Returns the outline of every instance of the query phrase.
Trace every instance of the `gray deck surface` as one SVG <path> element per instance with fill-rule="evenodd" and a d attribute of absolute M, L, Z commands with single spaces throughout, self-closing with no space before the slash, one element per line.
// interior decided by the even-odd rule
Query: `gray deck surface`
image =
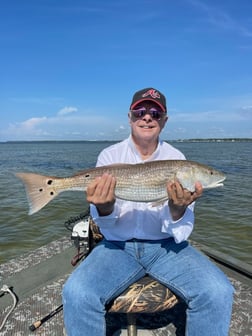
<path fill-rule="evenodd" d="M 64 335 L 63 328 L 63 324 L 62 311 L 45 323 L 33 333 L 29 329 L 30 325 L 48 314 L 61 304 L 61 292 L 63 284 L 73 268 L 70 263 L 71 259 L 76 252 L 69 237 L 64 237 L 36 250 L 32 253 L 12 260 L 5 264 L 0 265 L 0 289 L 4 283 L 12 288 L 18 298 L 18 304 L 13 312 L 9 317 L 0 335 L 21 336 L 41 335 L 46 336 L 59 336 Z M 231 328 L 230 329 L 230 336 L 252 336 L 252 279 L 227 268 L 225 266 L 221 266 L 228 276 L 236 289 Z M 185 306 L 181 304 L 168 311 L 153 315 L 151 314 L 141 314 L 138 320 L 139 330 L 138 335 L 166 336 L 183 335 L 183 327 Z M 108 332 L 107 336 L 113 336 L 126 335 L 125 325 L 126 321 L 124 314 L 109 314 L 107 318 Z M 0 293 L 0 325 L 6 313 L 10 310 L 12 303 L 11 295 Z"/>

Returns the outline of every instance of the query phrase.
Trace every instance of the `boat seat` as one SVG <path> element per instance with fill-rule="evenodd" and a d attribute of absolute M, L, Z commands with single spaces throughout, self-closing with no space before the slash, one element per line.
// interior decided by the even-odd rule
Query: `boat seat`
<path fill-rule="evenodd" d="M 136 322 L 137 314 L 142 313 L 154 313 L 169 309 L 175 306 L 178 302 L 177 297 L 166 287 L 157 281 L 150 277 L 151 276 L 146 275 L 128 287 L 126 290 L 113 300 L 109 306 L 108 311 L 110 313 L 125 313 L 127 316 L 127 330 L 128 336 L 137 336 L 137 327 Z"/>
<path fill-rule="evenodd" d="M 166 287 L 154 279 L 147 275 L 132 284 L 109 304 L 107 308 L 107 312 L 112 313 L 123 313 L 127 315 L 127 330 L 128 336 L 137 336 L 137 327 L 136 322 L 137 314 L 142 313 L 157 313 L 174 307 L 178 302 L 178 298 Z M 95 223 L 90 218 L 90 226 L 93 245 L 102 239 L 103 237 Z"/>

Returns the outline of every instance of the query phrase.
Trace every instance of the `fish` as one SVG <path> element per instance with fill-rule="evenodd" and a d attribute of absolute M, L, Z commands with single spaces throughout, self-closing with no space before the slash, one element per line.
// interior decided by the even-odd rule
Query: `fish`
<path fill-rule="evenodd" d="M 168 199 L 167 189 L 166 187 L 168 182 L 178 180 L 183 187 L 192 192 L 195 190 L 195 184 L 198 180 L 202 185 L 203 189 L 209 189 L 223 186 L 223 182 L 226 177 L 223 173 L 208 166 L 194 161 L 184 160 L 159 160 L 133 164 L 126 164 L 122 163 L 86 169 L 68 177 L 63 177 L 49 176 L 26 172 L 19 172 L 15 174 L 24 184 L 29 205 L 29 214 L 32 215 L 40 210 L 62 192 L 67 191 L 86 191 L 87 187 L 91 181 L 105 173 L 111 174 L 116 178 L 115 197 L 119 199 L 136 202 L 151 202 L 154 206 Z"/>

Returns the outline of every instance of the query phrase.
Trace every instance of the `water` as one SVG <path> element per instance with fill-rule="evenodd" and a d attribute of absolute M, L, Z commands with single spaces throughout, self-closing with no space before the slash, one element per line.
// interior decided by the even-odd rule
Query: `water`
<path fill-rule="evenodd" d="M 70 217 L 84 212 L 88 208 L 83 192 L 67 193 L 63 194 L 39 212 L 31 216 L 28 215 L 28 205 L 22 183 L 14 176 L 14 172 L 23 171 L 38 172 L 48 175 L 67 176 L 85 168 L 94 166 L 99 152 L 111 143 L 105 142 L 81 142 L 35 142 L 13 143 L 0 143 L 0 208 L 1 212 L 0 225 L 0 264 L 14 257 L 34 249 L 69 233 L 63 223 Z M 251 168 L 252 164 L 252 142 L 174 142 L 174 146 L 183 151 L 188 159 L 198 161 L 212 166 L 226 173 L 227 177 L 224 188 L 209 190 L 204 195 L 196 204 L 196 222 L 194 231 L 191 238 L 206 245 L 251 264 L 252 240 L 252 208 L 251 204 L 252 194 L 251 188 L 252 184 Z"/>

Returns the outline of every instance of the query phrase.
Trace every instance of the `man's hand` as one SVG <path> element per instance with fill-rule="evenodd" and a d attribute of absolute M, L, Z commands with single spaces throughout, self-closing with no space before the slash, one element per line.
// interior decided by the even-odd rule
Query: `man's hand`
<path fill-rule="evenodd" d="M 188 191 L 188 190 L 183 188 L 183 186 L 178 182 L 180 181 L 176 181 L 174 182 L 169 182 L 167 185 L 167 189 L 169 200 L 169 206 L 170 210 L 173 220 L 177 220 L 182 217 L 188 205 L 190 204 L 200 197 L 202 196 L 203 190 L 202 186 L 200 182 L 196 182 L 195 185 L 195 191 L 193 192 Z"/>
<path fill-rule="evenodd" d="M 87 188 L 86 195 L 87 193 L 87 201 L 95 205 L 97 209 L 100 216 L 106 216 L 112 213 L 114 208 L 115 198 L 114 192 L 116 183 L 116 181 L 115 177 L 107 173 L 106 173 L 101 176 L 102 177 L 98 177 L 93 181 L 91 182 Z"/>

